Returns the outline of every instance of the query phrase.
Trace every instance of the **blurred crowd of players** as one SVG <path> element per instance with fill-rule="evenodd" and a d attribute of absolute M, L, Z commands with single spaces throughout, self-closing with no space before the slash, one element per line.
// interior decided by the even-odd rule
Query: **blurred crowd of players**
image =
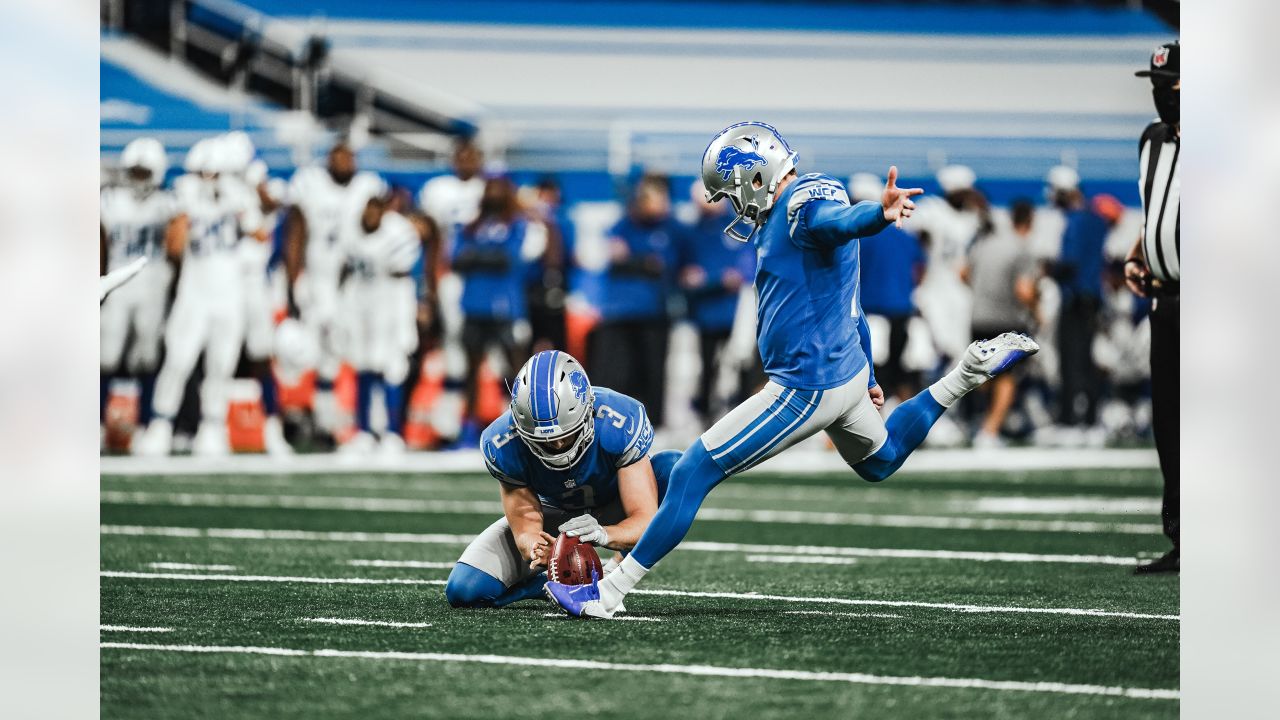
<path fill-rule="evenodd" d="M 621 218 L 607 217 L 604 232 L 578 233 L 554 176 L 520 188 L 507 175 L 488 173 L 478 146 L 462 141 L 454 151 L 451 171 L 415 188 L 389 186 L 378 174 L 357 169 L 355 151 L 343 141 L 287 179 L 271 177 L 246 133 L 233 132 L 196 142 L 169 188 L 166 150 L 155 139 L 135 139 L 103 177 L 101 272 L 149 257 L 140 275 L 105 299 L 101 313 L 103 446 L 152 457 L 182 451 L 213 457 L 248 448 L 274 454 L 338 447 L 341 452 L 397 454 L 411 448 L 471 447 L 506 393 L 500 384 L 535 351 L 559 347 L 584 360 L 592 381 L 640 399 L 668 444 L 680 446 L 765 382 L 755 348 L 754 249 L 723 234 L 729 208 L 704 202 L 700 185 L 676 188 L 668 177 L 646 173 L 632 184 Z M 885 412 L 932 381 L 972 340 L 1008 330 L 1026 331 L 1045 348 L 1022 371 L 999 378 L 929 436 L 932 444 L 998 447 L 1012 441 L 1054 446 L 1094 446 L 1145 439 L 1149 432 L 1146 308 L 1124 289 L 1121 261 L 1138 228 L 1114 197 L 1084 195 L 1076 171 L 1062 165 L 1048 170 L 1043 197 L 991 207 L 970 169 L 952 164 L 936 174 L 942 195 L 923 198 L 905 229 L 890 228 L 862 242 L 861 302 L 872 324 L 875 369 L 888 399 Z M 884 179 L 860 173 L 847 181 L 853 200 L 878 199 Z M 118 407 L 132 408 L 125 422 L 111 413 Z M 236 432 L 248 428 L 254 439 L 245 444 Z"/>

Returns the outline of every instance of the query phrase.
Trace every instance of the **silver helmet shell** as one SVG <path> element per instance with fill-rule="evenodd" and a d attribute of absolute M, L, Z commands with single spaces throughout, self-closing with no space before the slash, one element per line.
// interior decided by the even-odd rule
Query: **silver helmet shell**
<path fill-rule="evenodd" d="M 138 181 L 130 180 L 140 192 L 147 192 L 158 187 L 163 183 L 168 167 L 166 152 L 159 140 L 149 137 L 141 137 L 130 141 L 125 147 L 121 156 L 121 166 L 126 170 L 137 168 L 145 169 L 149 173 L 146 178 Z"/>
<path fill-rule="evenodd" d="M 708 145 L 702 160 L 702 177 L 708 203 L 729 197 L 737 214 L 724 232 L 744 243 L 749 241 L 772 207 L 778 185 L 795 168 L 798 157 L 774 127 L 760 122 L 742 122 L 730 126 L 719 132 Z M 739 232 L 737 228 L 744 220 L 753 227 L 745 234 Z"/>
<path fill-rule="evenodd" d="M 528 360 L 518 373 L 512 387 L 510 408 L 516 432 L 535 457 L 548 469 L 563 470 L 573 467 L 594 439 L 594 392 L 585 372 L 576 359 L 564 352 L 552 350 L 538 353 Z"/>

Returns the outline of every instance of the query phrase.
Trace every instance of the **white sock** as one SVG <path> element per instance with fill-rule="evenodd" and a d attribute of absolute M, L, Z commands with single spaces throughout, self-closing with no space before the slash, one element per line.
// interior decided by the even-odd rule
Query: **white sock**
<path fill-rule="evenodd" d="M 622 603 L 623 599 L 650 570 L 640 565 L 630 554 L 620 562 L 617 569 L 611 573 L 598 584 L 602 603 L 608 609 L 612 610 Z"/>
<path fill-rule="evenodd" d="M 937 402 L 945 408 L 949 408 L 959 399 L 971 391 L 982 385 L 988 378 L 985 374 L 966 369 L 963 358 L 953 369 L 929 387 L 929 392 Z"/>

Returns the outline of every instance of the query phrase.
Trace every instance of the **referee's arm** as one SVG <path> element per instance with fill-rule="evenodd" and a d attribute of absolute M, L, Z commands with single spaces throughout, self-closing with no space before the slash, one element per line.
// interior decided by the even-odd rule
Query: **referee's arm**
<path fill-rule="evenodd" d="M 1151 273 L 1144 254 L 1143 245 L 1145 233 L 1145 221 L 1147 205 L 1146 184 L 1147 167 L 1143 150 L 1149 141 L 1153 129 L 1157 123 L 1153 122 L 1144 131 L 1139 144 L 1139 154 L 1142 159 L 1138 183 L 1144 222 L 1132 246 L 1126 256 L 1124 264 L 1124 276 L 1126 284 L 1135 295 L 1146 298 L 1151 277 Z"/>

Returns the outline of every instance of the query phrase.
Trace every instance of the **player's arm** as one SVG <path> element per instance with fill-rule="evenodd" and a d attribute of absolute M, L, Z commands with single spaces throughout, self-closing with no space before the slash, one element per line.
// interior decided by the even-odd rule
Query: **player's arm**
<path fill-rule="evenodd" d="M 897 188 L 897 169 L 895 165 L 889 169 L 887 182 L 879 205 L 872 200 L 850 205 L 844 201 L 843 188 L 836 186 L 839 191 L 830 196 L 834 199 L 804 202 L 803 196 L 798 201 L 805 204 L 798 209 L 797 223 L 803 223 L 807 231 L 806 235 L 816 245 L 826 247 L 839 246 L 855 238 L 873 235 L 881 231 L 891 223 L 901 227 L 903 220 L 910 217 L 915 207 L 910 197 L 924 193 L 922 188 Z M 792 236 L 798 237 L 793 229 Z"/>
<path fill-rule="evenodd" d="M 175 263 L 180 262 L 187 243 L 190 226 L 189 217 L 184 213 L 180 213 L 172 218 L 166 228 L 165 240 L 166 256 Z"/>
<path fill-rule="evenodd" d="M 657 484 L 650 460 L 646 455 L 638 461 L 618 470 L 617 480 L 620 498 L 626 517 L 621 522 L 603 528 L 609 539 L 603 546 L 618 551 L 627 551 L 634 547 L 649 524 L 658 508 Z"/>
<path fill-rule="evenodd" d="M 516 545 L 523 559 L 530 563 L 531 567 L 546 565 L 546 556 L 555 539 L 543 531 L 543 517 L 539 500 L 530 488 L 513 486 L 502 482 L 501 487 L 501 499 L 505 516 L 512 531 Z"/>
<path fill-rule="evenodd" d="M 306 219 L 300 208 L 295 205 L 289 209 L 286 217 L 284 259 L 288 300 L 291 315 L 296 315 L 296 304 L 294 300 L 294 287 L 303 270 L 307 239 L 307 224 Z"/>

